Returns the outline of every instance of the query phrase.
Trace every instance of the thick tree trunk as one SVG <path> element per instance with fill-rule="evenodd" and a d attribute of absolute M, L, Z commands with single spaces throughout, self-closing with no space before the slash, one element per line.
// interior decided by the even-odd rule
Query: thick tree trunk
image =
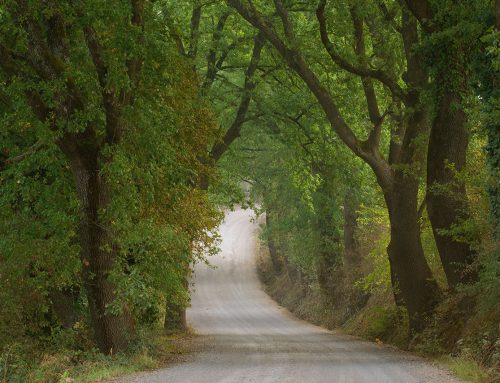
<path fill-rule="evenodd" d="M 417 204 L 418 180 L 411 176 L 406 175 L 404 171 L 397 171 L 395 175 L 394 190 L 390 198 L 389 212 L 391 231 L 391 239 L 387 250 L 391 266 L 393 286 L 396 290 L 395 295 L 397 302 L 403 300 L 408 312 L 410 320 L 410 328 L 417 332 L 423 329 L 428 318 L 438 301 L 439 297 L 439 290 L 436 282 L 426 261 L 420 239 L 420 229 Z"/>
<path fill-rule="evenodd" d="M 465 165 L 466 154 L 468 143 L 468 134 L 462 96 L 469 88 L 467 71 L 471 60 L 470 45 L 472 40 L 462 39 L 458 34 L 453 40 L 453 45 L 443 48 L 439 56 L 439 60 L 433 64 L 436 69 L 435 80 L 438 98 L 437 103 L 437 113 L 432 126 L 428 150 L 427 171 L 427 208 L 437 246 L 450 288 L 454 289 L 460 283 L 467 283 L 476 279 L 476 273 L 469 268 L 477 256 L 468 244 L 458 240 L 445 231 L 469 217 L 467 196 L 464 183 L 454 177 L 454 171 L 449 166 L 453 166 L 457 171 L 461 171 Z M 446 31 L 458 21 L 457 15 L 452 12 L 441 18 L 435 18 L 431 2 L 424 0 L 406 0 L 408 7 L 419 21 L 421 26 L 429 36 Z"/>
<path fill-rule="evenodd" d="M 465 165 L 468 142 L 468 130 L 466 124 L 466 116 L 463 110 L 461 97 L 454 90 L 446 89 L 440 96 L 437 114 L 434 120 L 429 141 L 427 164 L 427 209 L 439 253 L 449 286 L 453 289 L 460 283 L 467 283 L 476 280 L 476 273 L 470 268 L 477 255 L 468 243 L 455 239 L 448 231 L 453 227 L 469 217 L 469 206 L 464 182 L 458 179 L 454 173 L 462 171 Z M 446 73 L 442 73 L 437 76 L 446 76 Z"/>
<path fill-rule="evenodd" d="M 166 303 L 164 325 L 164 331 L 168 334 L 172 334 L 181 332 L 185 332 L 188 330 L 187 321 L 186 308 L 186 304 L 179 302 L 175 302 L 174 300 L 167 298 Z M 185 264 L 184 269 L 183 282 L 183 286 L 187 291 L 189 288 L 189 281 L 191 270 L 189 264 Z"/>
<path fill-rule="evenodd" d="M 409 114 L 406 121 L 405 133 L 402 144 L 398 151 L 397 162 L 393 165 L 394 171 L 390 190 L 384 192 L 389 214 L 391 233 L 390 243 L 387 249 L 391 270 L 391 279 L 396 305 L 405 306 L 409 315 L 411 332 L 419 332 L 424 328 L 427 320 L 432 313 L 440 297 L 440 290 L 433 276 L 424 254 L 421 242 L 418 206 L 419 168 L 423 161 L 421 150 L 418 145 L 418 139 L 429 129 L 426 114 L 419 103 L 419 91 L 412 90 L 409 94 L 408 101 L 414 108 Z"/>
<path fill-rule="evenodd" d="M 187 324 L 186 309 L 185 305 L 176 303 L 169 300 L 167 300 L 166 305 L 165 317 L 164 322 L 164 331 L 168 334 L 172 334 L 187 331 Z"/>
<path fill-rule="evenodd" d="M 419 41 L 416 21 L 403 7 L 402 16 L 402 35 L 407 63 L 407 71 L 404 79 L 408 86 L 408 90 L 405 100 L 405 114 L 401 120 L 402 125 L 394 133 L 404 132 L 401 145 L 390 147 L 395 151 L 391 154 L 393 173 L 391 190 L 385 190 L 384 194 L 389 212 L 391 231 L 391 239 L 387 250 L 391 268 L 391 278 L 396 304 L 405 306 L 409 315 L 411 332 L 421 332 L 440 298 L 440 290 L 433 276 L 424 254 L 421 242 L 418 203 L 419 176 L 424 159 L 425 148 L 418 143 L 430 131 L 426 108 L 421 102 L 421 90 L 427 86 L 427 76 L 424 70 L 421 54 L 414 48 Z"/>
<path fill-rule="evenodd" d="M 98 157 L 99 150 L 90 143 L 94 140 L 89 137 L 76 136 L 64 139 L 59 145 L 70 161 L 80 205 L 80 251 L 83 279 L 86 291 L 96 343 L 101 351 L 108 354 L 119 352 L 126 348 L 133 332 L 133 323 L 127 308 L 123 308 L 118 312 L 110 312 L 109 307 L 115 299 L 116 287 L 110 279 L 117 257 L 117 248 L 113 241 L 109 230 L 98 214 L 107 208 L 110 198 L 108 188 L 105 181 L 101 175 Z"/>

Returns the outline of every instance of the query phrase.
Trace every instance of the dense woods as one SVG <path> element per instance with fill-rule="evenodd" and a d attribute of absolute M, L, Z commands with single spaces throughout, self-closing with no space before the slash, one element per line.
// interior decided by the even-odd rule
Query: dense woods
<path fill-rule="evenodd" d="M 189 279 L 193 263 L 208 260 L 217 249 L 217 228 L 227 207 L 249 206 L 265 217 L 261 235 L 264 259 L 260 269 L 270 294 L 311 321 L 429 353 L 461 355 L 492 371 L 500 366 L 499 321 L 500 136 L 498 102 L 500 2 L 431 0 L 205 1 L 20 1 L 0 1 L 0 343 L 0 381 L 59 381 L 69 368 L 101 353 L 130 355 L 149 344 L 152 333 L 186 331 L 185 309 L 189 306 Z M 44 367 L 44 357 L 62 352 L 70 357 L 59 365 Z"/>

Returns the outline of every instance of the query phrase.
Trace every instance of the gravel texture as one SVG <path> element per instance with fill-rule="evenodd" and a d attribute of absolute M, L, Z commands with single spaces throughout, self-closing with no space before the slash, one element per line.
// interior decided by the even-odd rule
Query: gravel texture
<path fill-rule="evenodd" d="M 122 383 L 269 383 L 317 383 L 446 383 L 461 382 L 447 372 L 416 356 L 384 345 L 380 345 L 326 330 L 295 318 L 285 309 L 278 306 L 262 289 L 257 276 L 255 260 L 258 226 L 249 210 L 237 210 L 227 213 L 225 221 L 221 227 L 222 241 L 220 254 L 209 261 L 214 268 L 201 263 L 196 266 L 193 283 L 192 306 L 188 311 L 189 323 L 200 336 L 196 340 L 195 351 L 178 363 L 165 368 L 116 380 Z"/>

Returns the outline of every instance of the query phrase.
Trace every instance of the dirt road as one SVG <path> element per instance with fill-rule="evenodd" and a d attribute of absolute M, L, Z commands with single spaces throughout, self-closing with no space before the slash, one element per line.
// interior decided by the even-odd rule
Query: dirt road
<path fill-rule="evenodd" d="M 419 358 L 385 347 L 334 333 L 294 318 L 290 313 L 280 307 L 263 292 L 257 277 L 255 263 L 257 224 L 251 221 L 252 214 L 244 209 L 228 213 L 221 229 L 223 241 L 221 254 L 210 260 L 215 269 L 202 264 L 197 265 L 191 307 L 188 312 L 189 321 L 204 345 L 184 362 L 170 367 L 119 380 L 124 383 L 244 383 L 248 382 L 265 383 L 329 383 L 450 383 L 459 381 L 442 370 Z"/>

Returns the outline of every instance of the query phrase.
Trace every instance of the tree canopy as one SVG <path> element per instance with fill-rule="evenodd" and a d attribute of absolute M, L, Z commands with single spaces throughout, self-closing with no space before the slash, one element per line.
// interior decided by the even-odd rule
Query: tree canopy
<path fill-rule="evenodd" d="M 404 0 L 228 1 L 23 1 L 3 0 L 0 4 L 0 296 L 0 356 L 13 343 L 35 340 L 39 349 L 61 332 L 84 338 L 104 353 L 128 352 L 147 328 L 182 321 L 189 299 L 190 266 L 217 251 L 218 229 L 224 209 L 247 205 L 266 217 L 260 238 L 267 246 L 273 273 L 301 286 L 304 296 L 317 294 L 336 326 L 351 320 L 380 297 L 408 324 L 408 339 L 415 339 L 433 330 L 444 307 L 461 307 L 472 296 L 474 312 L 498 314 L 499 136 L 498 111 L 498 1 Z M 456 318 L 462 329 L 469 318 Z"/>

